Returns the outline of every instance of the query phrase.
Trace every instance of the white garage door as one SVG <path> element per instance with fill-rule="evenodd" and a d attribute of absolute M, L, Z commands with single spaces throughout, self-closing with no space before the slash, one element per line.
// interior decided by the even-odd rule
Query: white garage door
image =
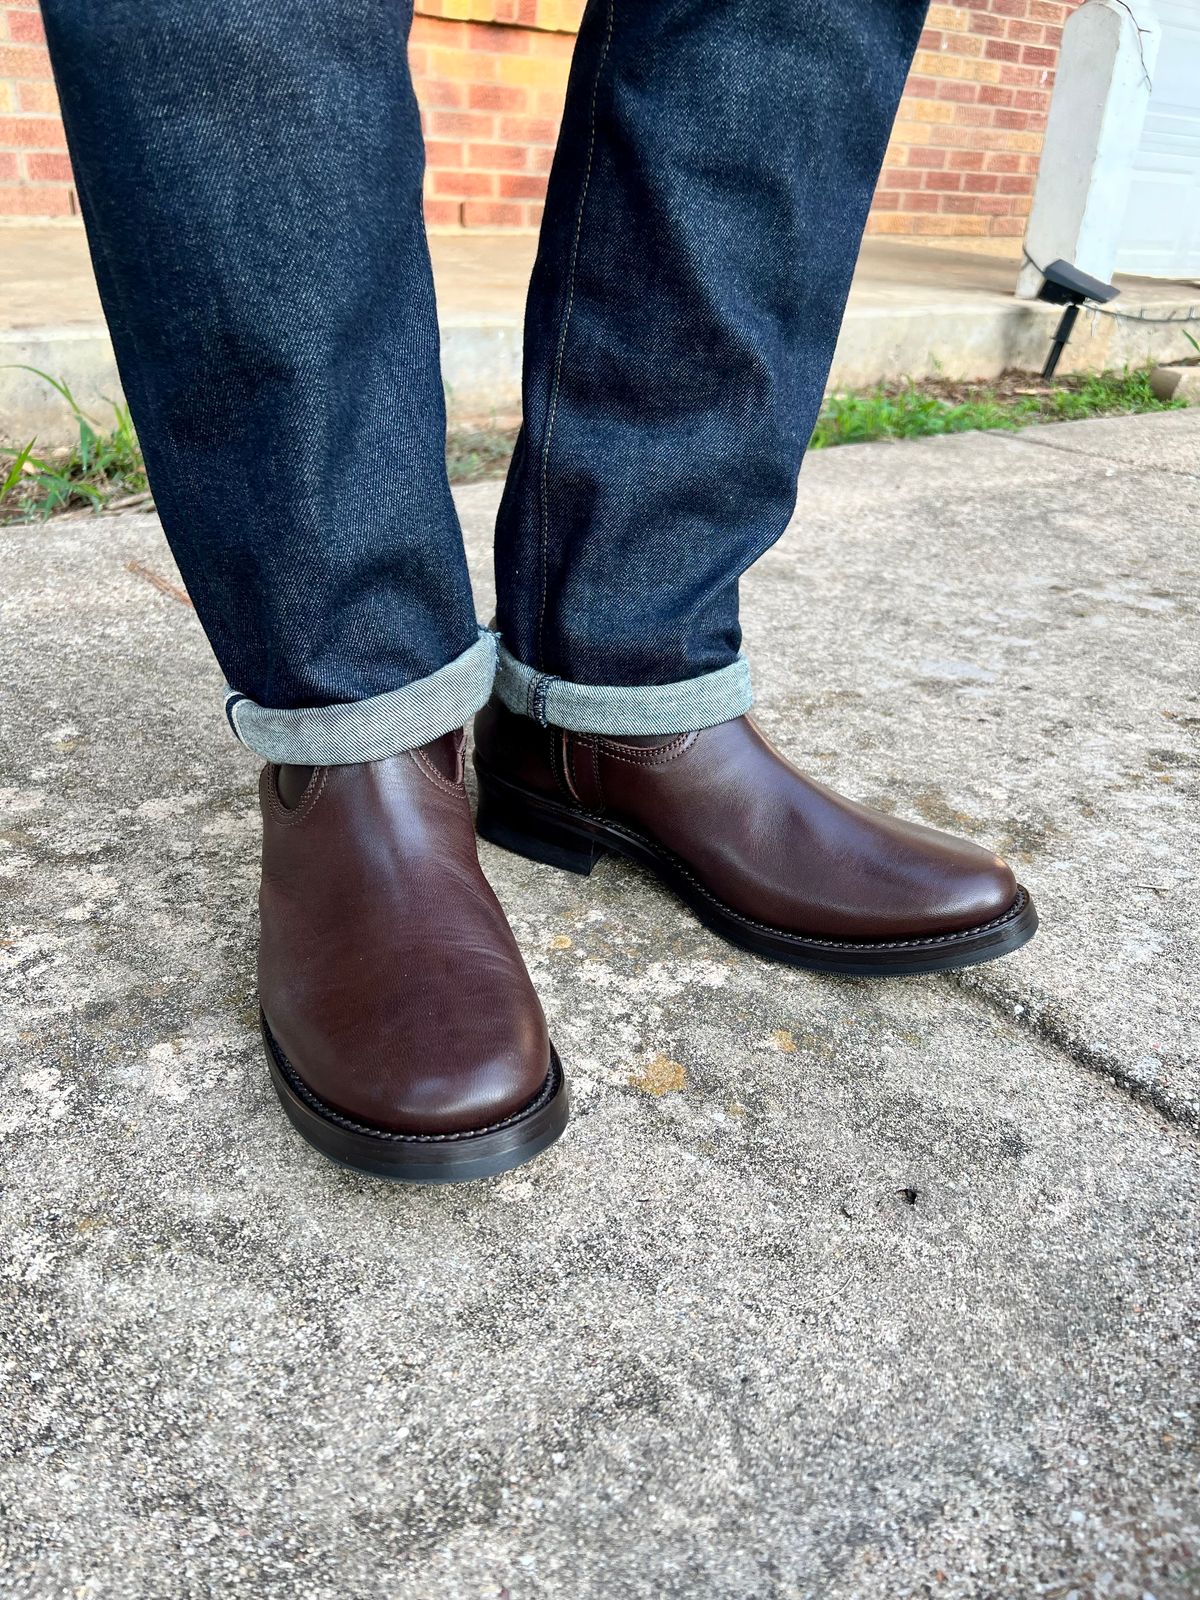
<path fill-rule="evenodd" d="M 1117 262 L 1119 271 L 1156 277 L 1200 278 L 1200 0 L 1156 0 L 1156 9 L 1163 31 L 1146 122 L 1135 163 Z"/>

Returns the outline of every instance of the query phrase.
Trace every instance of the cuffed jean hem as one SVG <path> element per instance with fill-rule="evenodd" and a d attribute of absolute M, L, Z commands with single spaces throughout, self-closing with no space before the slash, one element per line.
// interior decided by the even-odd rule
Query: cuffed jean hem
<path fill-rule="evenodd" d="M 489 699 L 496 670 L 497 635 L 481 627 L 479 639 L 458 657 L 432 673 L 401 688 L 360 701 L 313 708 L 282 710 L 263 707 L 232 688 L 226 690 L 225 712 L 234 736 L 264 759 L 275 763 L 309 765 L 339 765 L 383 760 L 463 727 Z"/>
<path fill-rule="evenodd" d="M 501 642 L 495 684 L 495 694 L 509 710 L 540 722 L 577 732 L 611 736 L 670 735 L 710 727 L 744 714 L 754 703 L 749 666 L 743 655 L 722 669 L 674 683 L 639 686 L 601 686 L 576 683 L 532 669 L 515 658 Z"/>

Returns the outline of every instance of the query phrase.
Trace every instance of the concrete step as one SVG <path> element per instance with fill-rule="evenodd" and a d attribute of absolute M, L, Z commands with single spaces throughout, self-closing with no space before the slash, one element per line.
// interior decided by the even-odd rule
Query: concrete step
<path fill-rule="evenodd" d="M 1018 264 L 1010 258 L 872 238 L 864 242 L 830 379 L 831 389 L 863 387 L 903 377 L 991 378 L 1008 368 L 1040 370 L 1060 311 L 1012 297 Z M 43 444 L 68 443 L 76 436 L 69 411 L 59 394 L 23 367 L 34 367 L 68 383 L 86 410 L 103 410 L 104 398 L 120 399 L 120 386 L 81 228 L 43 225 L 5 228 L 0 256 L 0 440 L 22 442 L 36 435 Z M 451 425 L 514 416 L 520 409 L 521 332 L 525 293 L 537 241 L 527 234 L 433 236 L 430 241 L 439 300 L 443 367 Z M 1127 319 L 1200 315 L 1200 289 L 1196 285 L 1121 278 L 1120 317 L 1101 315 L 1081 319 L 1059 370 L 1081 372 L 1179 359 L 1192 353 L 1180 329 Z"/>

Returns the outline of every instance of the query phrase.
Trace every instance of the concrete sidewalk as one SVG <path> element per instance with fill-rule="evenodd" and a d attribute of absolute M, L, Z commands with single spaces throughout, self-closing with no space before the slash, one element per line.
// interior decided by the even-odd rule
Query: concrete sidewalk
<path fill-rule="evenodd" d="M 1197 1037 L 1200 413 L 1182 413 L 816 454 L 806 465 L 795 526 L 745 581 L 745 620 L 764 725 L 802 765 L 851 793 L 1007 850 L 1038 900 L 1044 931 L 1014 958 L 961 975 L 870 983 L 783 970 L 726 948 L 636 870 L 611 861 L 583 881 L 484 847 L 483 862 L 513 920 L 574 1086 L 576 1117 L 562 1144 L 528 1168 L 473 1188 L 431 1193 L 388 1187 L 331 1167 L 295 1139 L 273 1099 L 254 1032 L 255 763 L 222 732 L 217 672 L 189 607 L 154 579 L 176 578 L 153 518 L 84 520 L 2 531 L 0 835 L 6 1004 L 0 1017 L 0 1341 L 8 1395 L 0 1454 L 3 1593 L 29 1600 L 252 1600 L 908 1600 L 1183 1600 L 1200 1595 L 1200 1056 Z M 488 532 L 498 485 L 460 492 L 483 616 L 488 613 Z"/>
<path fill-rule="evenodd" d="M 990 378 L 1009 368 L 1040 371 L 1060 310 L 1012 298 L 1018 263 L 1008 258 L 869 237 L 863 245 L 830 379 L 831 388 L 859 387 L 902 377 Z M 67 380 L 87 409 L 121 392 L 81 229 L 34 225 L 2 229 L 0 239 L 0 442 L 38 437 L 43 444 L 72 442 L 77 432 L 60 397 L 21 365 Z M 519 413 L 523 306 L 536 241 L 530 234 L 434 235 L 430 241 L 439 300 L 443 370 L 452 425 Z M 1124 320 L 1128 314 L 1155 318 L 1200 313 L 1200 287 L 1190 284 L 1121 277 L 1120 317 L 1098 315 L 1081 319 L 1063 360 L 1062 371 L 1087 371 L 1182 358 L 1192 353 L 1180 329 Z"/>

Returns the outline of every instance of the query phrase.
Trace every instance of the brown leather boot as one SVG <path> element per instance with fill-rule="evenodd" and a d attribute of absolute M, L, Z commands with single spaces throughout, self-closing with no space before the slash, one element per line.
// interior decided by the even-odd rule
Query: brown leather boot
<path fill-rule="evenodd" d="M 548 1039 L 543 1013 L 504 913 L 480 869 L 462 770 L 463 735 L 450 735 L 385 761 L 308 769 L 265 767 L 259 784 L 264 827 L 259 978 L 263 1036 L 272 1080 L 291 1122 L 317 1149 L 348 1166 L 389 1178 L 442 1183 L 488 1176 L 521 1164 L 555 1141 L 567 1123 L 568 1097 L 559 1061 Z"/>
<path fill-rule="evenodd" d="M 492 701 L 475 719 L 475 758 L 480 784 L 479 829 L 484 838 L 535 859 L 585 874 L 609 850 L 645 866 L 689 904 L 705 924 L 737 946 L 799 966 L 860 975 L 909 974 L 965 966 L 1006 954 L 1031 939 L 1038 924 L 1032 901 L 1002 860 L 976 845 L 866 808 L 803 776 L 774 750 L 748 716 L 669 738 L 608 738 L 545 727 Z"/>

